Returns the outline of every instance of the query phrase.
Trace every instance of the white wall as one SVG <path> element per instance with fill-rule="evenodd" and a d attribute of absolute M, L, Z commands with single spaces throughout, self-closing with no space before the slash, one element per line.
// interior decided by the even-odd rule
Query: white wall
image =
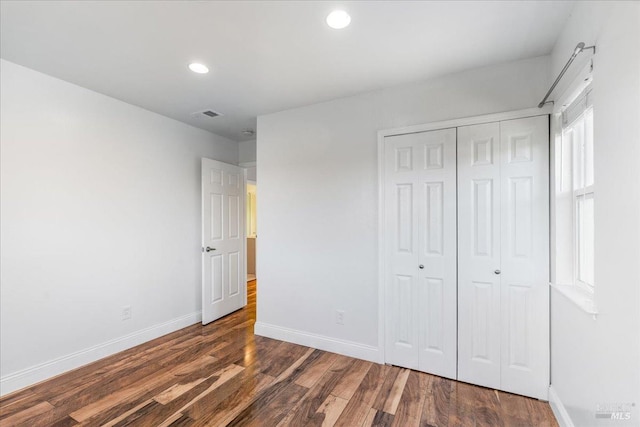
<path fill-rule="evenodd" d="M 260 166 L 260 181 L 258 219 L 260 234 L 257 269 L 260 277 L 256 332 L 373 359 L 377 357 L 378 344 L 377 167 L 377 130 L 533 107 L 540 101 L 549 85 L 548 56 L 459 73 L 413 85 L 392 88 L 259 117 L 258 128 L 257 160 Z M 335 324 L 335 310 L 345 310 L 344 326 Z"/>
<path fill-rule="evenodd" d="M 248 140 L 250 141 L 245 141 L 238 143 L 239 149 L 239 163 L 245 163 L 256 162 L 256 148 L 257 140 Z"/>
<path fill-rule="evenodd" d="M 257 140 L 250 140 L 248 141 L 244 141 L 239 143 L 239 164 L 256 163 L 256 148 Z M 247 179 L 250 181 L 257 182 L 257 169 L 256 165 L 251 167 L 247 167 Z"/>
<path fill-rule="evenodd" d="M 640 277 L 640 2 L 577 2 L 571 17 L 552 54 L 552 66 L 554 75 L 561 69 L 578 41 L 597 45 L 593 71 L 596 211 L 595 216 L 595 302 L 600 313 L 595 321 L 562 295 L 552 291 L 551 310 L 552 339 L 551 346 L 552 386 L 575 426 L 614 425 L 640 426 Z M 630 421 L 595 420 L 597 405 L 635 403 Z M 591 55 L 581 54 L 580 62 L 571 67 L 574 74 Z"/>
<path fill-rule="evenodd" d="M 3 60 L 1 64 L 1 280 L 1 330 L 0 352 L 3 393 L 199 320 L 200 300 L 200 157 L 204 156 L 235 164 L 239 160 L 237 143 Z M 121 321 L 121 311 L 126 304 L 132 307 L 132 320 Z"/>

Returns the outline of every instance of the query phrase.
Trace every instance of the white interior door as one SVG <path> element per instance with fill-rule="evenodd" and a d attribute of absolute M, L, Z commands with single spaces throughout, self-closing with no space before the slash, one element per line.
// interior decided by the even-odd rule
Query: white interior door
<path fill-rule="evenodd" d="M 244 205 L 245 193 L 245 180 L 244 169 L 237 166 L 203 158 L 202 163 L 202 234 L 203 258 L 202 289 L 202 323 L 206 324 L 243 307 L 246 303 L 245 219 Z"/>
<path fill-rule="evenodd" d="M 385 168 L 386 268 L 385 288 L 386 296 L 386 361 L 392 364 L 428 372 L 450 378 L 456 378 L 456 188 L 456 129 L 447 129 L 435 131 L 385 137 Z"/>
<path fill-rule="evenodd" d="M 458 132 L 458 213 L 459 283 L 458 378 L 463 381 L 539 398 L 546 399 L 549 382 L 549 365 L 548 238 L 549 234 L 548 177 L 548 116 L 540 116 L 494 123 L 461 127 Z"/>

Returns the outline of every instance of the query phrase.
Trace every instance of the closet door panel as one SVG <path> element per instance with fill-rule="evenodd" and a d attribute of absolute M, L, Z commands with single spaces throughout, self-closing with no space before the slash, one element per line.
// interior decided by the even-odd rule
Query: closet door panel
<path fill-rule="evenodd" d="M 549 380 L 549 310 L 548 300 L 549 264 L 549 197 L 548 120 L 547 115 L 500 122 L 502 217 L 501 232 L 502 272 L 501 276 L 502 330 L 501 385 L 504 390 L 547 400 Z"/>
<path fill-rule="evenodd" d="M 417 188 L 420 157 L 418 148 L 411 138 L 398 137 L 392 141 L 387 141 L 385 145 L 385 215 L 387 223 L 386 253 L 387 263 L 385 283 L 386 319 L 386 362 L 414 369 L 418 369 L 418 356 L 417 321 L 418 312 L 417 299 L 417 284 L 419 280 L 417 267 L 419 256 L 417 230 L 418 209 L 420 201 L 415 199 L 420 195 Z"/>
<path fill-rule="evenodd" d="M 455 128 L 435 131 L 395 136 L 385 138 L 385 176 L 386 260 L 385 296 L 386 306 L 386 362 L 452 378 L 456 378 L 456 193 Z"/>
<path fill-rule="evenodd" d="M 456 359 L 457 299 L 456 295 L 457 279 L 456 266 L 457 248 L 456 223 L 456 129 L 451 129 L 421 133 L 421 151 L 424 155 L 425 162 L 420 182 L 421 199 L 419 215 L 420 264 L 425 267 L 419 270 L 420 281 L 418 294 L 419 306 L 419 370 L 454 379 L 456 378 Z"/>
<path fill-rule="evenodd" d="M 500 225 L 501 221 L 500 166 L 500 131 L 498 122 L 458 128 L 458 299 L 459 308 L 458 349 L 458 380 L 495 388 L 500 388 L 500 300 L 501 296 L 500 277 L 495 272 L 500 269 Z"/>

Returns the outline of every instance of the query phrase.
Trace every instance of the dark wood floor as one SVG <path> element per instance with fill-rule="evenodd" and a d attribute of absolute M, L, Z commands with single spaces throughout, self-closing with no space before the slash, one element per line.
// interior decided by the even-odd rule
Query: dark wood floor
<path fill-rule="evenodd" d="M 0 400 L 0 426 L 69 426 L 79 424 L 89 426 L 246 426 L 509 426 L 556 426 L 550 407 L 544 402 L 453 381 L 405 369 L 377 364 L 254 335 L 256 281 L 249 283 L 249 303 L 246 308 L 206 326 L 194 325 L 7 396 Z"/>

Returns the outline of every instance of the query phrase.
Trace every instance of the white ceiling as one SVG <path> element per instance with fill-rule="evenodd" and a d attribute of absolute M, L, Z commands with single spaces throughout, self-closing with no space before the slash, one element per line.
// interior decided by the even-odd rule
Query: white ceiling
<path fill-rule="evenodd" d="M 572 2 L 548 1 L 435 1 L 431 2 L 375 1 L 340 2 L 323 1 L 13 1 L 2 0 L 0 8 L 0 55 L 5 59 L 238 141 L 253 139 L 240 133 L 245 128 L 255 128 L 256 116 L 394 85 L 402 84 L 482 66 L 549 54 L 572 7 Z M 348 10 L 352 18 L 351 26 L 343 30 L 331 30 L 324 22 L 327 13 L 338 7 Z M 194 74 L 186 66 L 194 60 L 208 65 L 212 72 L 205 75 Z M 192 117 L 191 113 L 210 108 L 225 115 L 214 119 Z"/>

